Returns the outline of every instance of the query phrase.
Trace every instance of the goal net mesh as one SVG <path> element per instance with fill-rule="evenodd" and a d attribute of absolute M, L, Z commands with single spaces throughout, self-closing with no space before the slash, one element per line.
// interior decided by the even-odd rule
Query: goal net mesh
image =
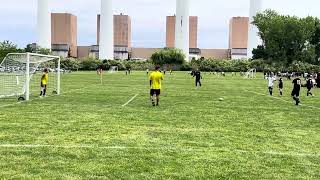
<path fill-rule="evenodd" d="M 111 66 L 109 70 L 109 73 L 113 73 L 118 72 L 118 66 Z"/>
<path fill-rule="evenodd" d="M 247 71 L 245 75 L 245 78 L 256 78 L 256 74 L 257 70 L 255 69 L 251 69 Z"/>
<path fill-rule="evenodd" d="M 39 54 L 29 54 L 29 64 L 28 61 L 28 53 L 13 53 L 7 55 L 1 63 L 0 66 L 0 98 L 19 97 L 26 97 L 27 88 L 29 87 L 29 94 L 30 98 L 34 97 L 39 95 L 41 89 L 40 86 L 41 81 L 42 73 L 44 69 L 48 69 L 49 75 L 49 80 L 47 86 L 47 91 L 48 95 L 58 92 L 58 69 L 59 57 L 41 55 Z M 29 75 L 27 75 L 27 68 L 29 65 Z M 27 80 L 27 76 L 29 76 L 29 86 Z"/>

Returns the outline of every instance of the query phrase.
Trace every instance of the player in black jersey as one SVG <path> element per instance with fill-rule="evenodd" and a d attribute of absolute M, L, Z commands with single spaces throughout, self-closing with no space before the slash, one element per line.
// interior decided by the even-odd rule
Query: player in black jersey
<path fill-rule="evenodd" d="M 306 87 L 307 85 L 307 91 L 308 89 L 307 94 L 307 96 L 311 95 L 312 97 L 313 95 L 311 91 L 314 86 L 313 81 L 310 75 L 308 75 L 307 83 Z"/>
<path fill-rule="evenodd" d="M 300 101 L 299 97 L 300 95 L 301 84 L 301 80 L 300 77 L 298 77 L 294 79 L 292 83 L 293 83 L 293 89 L 291 94 L 293 98 L 293 100 L 297 101 L 296 102 L 296 105 L 299 105 Z"/>
<path fill-rule="evenodd" d="M 202 84 L 201 83 L 202 75 L 201 77 L 201 73 L 197 68 L 197 71 L 195 71 L 193 77 L 197 78 L 196 79 L 195 84 L 197 88 L 198 85 L 199 83 L 200 88 Z"/>
<path fill-rule="evenodd" d="M 281 97 L 283 94 L 283 81 L 281 77 L 279 80 L 278 88 L 279 86 L 279 90 Z"/>

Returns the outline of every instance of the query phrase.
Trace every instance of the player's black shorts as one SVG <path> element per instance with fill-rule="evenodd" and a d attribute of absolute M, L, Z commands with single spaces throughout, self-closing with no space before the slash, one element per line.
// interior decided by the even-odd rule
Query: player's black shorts
<path fill-rule="evenodd" d="M 290 94 L 293 96 L 299 97 L 300 95 L 300 89 L 295 89 L 297 88 L 293 89 L 292 93 Z"/>
<path fill-rule="evenodd" d="M 161 91 L 160 89 L 151 89 L 150 91 L 150 95 L 153 96 L 154 94 L 159 95 L 160 95 Z"/>

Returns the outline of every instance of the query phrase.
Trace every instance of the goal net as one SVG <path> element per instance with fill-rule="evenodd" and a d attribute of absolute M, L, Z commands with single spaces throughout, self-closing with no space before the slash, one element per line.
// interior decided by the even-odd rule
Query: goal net
<path fill-rule="evenodd" d="M 47 94 L 60 94 L 60 57 L 37 54 L 31 53 L 9 53 L 4 59 L 0 65 L 0 98 L 5 98 L 16 97 L 20 100 L 28 100 L 34 97 L 39 96 L 41 89 L 40 84 L 44 69 L 48 69 L 48 76 L 49 78 L 47 86 Z"/>
<path fill-rule="evenodd" d="M 250 70 L 246 72 L 245 77 L 246 78 L 255 78 L 256 76 L 256 71 L 257 73 L 256 69 L 250 69 Z"/>
<path fill-rule="evenodd" d="M 118 71 L 118 66 L 111 66 L 108 72 L 111 73 L 119 72 Z"/>

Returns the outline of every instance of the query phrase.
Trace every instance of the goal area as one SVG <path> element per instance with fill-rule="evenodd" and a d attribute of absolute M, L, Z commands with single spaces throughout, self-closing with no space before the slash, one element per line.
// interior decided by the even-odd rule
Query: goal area
<path fill-rule="evenodd" d="M 41 89 L 40 85 L 41 83 L 41 78 L 45 69 L 47 69 L 49 78 L 47 86 L 47 94 L 50 95 L 54 94 L 59 95 L 60 93 L 60 57 L 56 56 L 52 56 L 32 53 L 9 53 L 3 60 L 0 65 L 0 98 L 18 98 L 18 100 L 30 100 L 30 98 L 38 97 L 40 93 Z"/>

